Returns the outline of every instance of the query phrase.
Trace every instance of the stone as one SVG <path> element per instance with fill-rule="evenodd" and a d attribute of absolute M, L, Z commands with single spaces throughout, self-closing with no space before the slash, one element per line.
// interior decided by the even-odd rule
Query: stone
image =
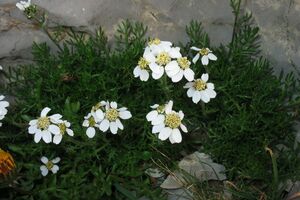
<path fill-rule="evenodd" d="M 186 179 L 188 179 L 188 175 L 196 179 L 200 182 L 208 181 L 213 180 L 221 181 L 226 180 L 225 169 L 224 165 L 218 164 L 213 162 L 209 155 L 202 153 L 198 152 L 194 152 L 194 153 L 185 157 L 179 162 L 178 166 L 180 170 L 177 170 L 170 174 L 166 179 L 160 186 L 161 188 L 166 189 L 178 189 L 182 187 L 186 184 Z"/>

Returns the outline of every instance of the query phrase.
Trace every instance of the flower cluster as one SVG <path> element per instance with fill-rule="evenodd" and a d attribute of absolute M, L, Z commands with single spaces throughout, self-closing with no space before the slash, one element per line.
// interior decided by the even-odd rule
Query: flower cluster
<path fill-rule="evenodd" d="M 5 119 L 4 118 L 8 111 L 7 110 L 8 105 L 9 107 L 9 102 L 3 100 L 5 97 L 2 95 L 0 95 L 0 121 L 3 120 L 1 119 Z M 0 127 L 2 126 L 2 123 L 0 122 Z"/>
<path fill-rule="evenodd" d="M 173 82 L 179 82 L 184 76 L 188 81 L 192 81 L 194 78 L 194 72 L 190 68 L 191 63 L 186 57 L 182 57 L 179 47 L 173 47 L 171 42 L 167 41 L 162 41 L 156 38 L 149 42 L 147 47 L 146 47 L 142 57 L 139 59 L 138 64 L 134 69 L 133 73 L 135 77 L 140 77 L 140 81 L 148 81 L 150 72 L 152 74 L 152 78 L 156 80 L 161 78 L 166 71 L 167 76 L 170 77 Z"/>
<path fill-rule="evenodd" d="M 47 107 L 45 107 L 41 112 L 40 117 L 36 119 L 30 121 L 29 124 L 30 125 L 28 129 L 29 134 L 34 134 L 34 140 L 37 144 L 41 139 L 46 143 L 48 143 L 52 142 L 56 144 L 60 143 L 64 134 L 66 133 L 71 136 L 73 136 L 73 132 L 70 128 L 70 124 L 67 120 L 62 120 L 62 115 L 58 114 L 50 115 L 52 116 L 47 116 L 47 115 L 51 109 Z"/>
<path fill-rule="evenodd" d="M 118 108 L 118 106 L 116 102 L 102 101 L 93 106 L 91 110 L 91 111 L 88 115 L 84 117 L 84 120 L 82 125 L 87 128 L 86 133 L 89 138 L 93 138 L 95 135 L 96 130 L 94 129 L 97 128 L 103 132 L 107 132 L 109 129 L 112 134 L 117 134 L 118 130 L 119 129 L 123 130 L 124 128 L 123 123 L 122 125 L 121 119 L 125 120 L 131 118 L 132 116 L 130 112 L 131 111 L 128 111 L 126 107 L 124 107 Z"/>
<path fill-rule="evenodd" d="M 172 144 L 176 143 L 180 143 L 182 140 L 182 136 L 180 130 L 181 129 L 182 131 L 187 133 L 188 131 L 186 127 L 182 122 L 182 121 L 184 117 L 184 113 L 181 111 L 177 112 L 173 110 L 172 109 L 173 105 L 173 101 L 170 101 L 164 105 L 160 105 L 156 104 L 150 107 L 155 110 L 153 110 L 147 114 L 146 119 L 153 125 L 152 129 L 152 133 L 158 133 L 158 138 L 163 141 L 169 138 L 169 139 Z"/>

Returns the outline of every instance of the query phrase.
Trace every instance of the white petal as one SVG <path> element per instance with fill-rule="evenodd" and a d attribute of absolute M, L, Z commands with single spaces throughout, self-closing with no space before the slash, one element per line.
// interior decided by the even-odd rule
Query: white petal
<path fill-rule="evenodd" d="M 157 73 L 159 74 L 161 71 L 161 67 L 155 63 L 151 63 L 150 62 L 149 67 L 152 71 L 152 72 Z"/>
<path fill-rule="evenodd" d="M 0 108 L 3 107 L 1 108 L 8 107 L 9 106 L 9 102 L 5 101 L 0 101 Z"/>
<path fill-rule="evenodd" d="M 200 55 L 201 54 L 197 53 L 192 60 L 192 61 L 194 64 L 199 60 L 200 56 Z"/>
<path fill-rule="evenodd" d="M 42 158 L 41 156 L 41 162 L 45 164 L 49 161 L 47 157 L 43 156 Z"/>
<path fill-rule="evenodd" d="M 41 130 L 37 130 L 37 131 L 34 136 L 34 142 L 37 143 L 41 140 L 42 136 L 42 134 Z"/>
<path fill-rule="evenodd" d="M 50 132 L 46 130 L 44 131 L 42 131 L 42 139 L 43 139 L 45 143 L 50 143 L 52 140 L 52 136 Z"/>
<path fill-rule="evenodd" d="M 172 110 L 173 105 L 173 101 L 171 100 L 166 104 L 165 108 L 165 112 L 166 114 L 170 114 Z"/>
<path fill-rule="evenodd" d="M 149 48 L 146 48 L 144 52 L 143 56 L 147 61 L 151 63 L 151 62 L 155 62 L 155 60 L 156 60 L 154 55 L 151 53 Z"/>
<path fill-rule="evenodd" d="M 174 58 L 178 58 L 182 57 L 181 53 L 180 52 L 180 48 L 178 47 L 175 47 L 171 48 L 169 52 L 168 52 L 170 56 L 170 57 L 174 59 Z"/>
<path fill-rule="evenodd" d="M 115 123 L 117 122 L 110 122 L 109 126 L 110 128 L 111 133 L 113 134 L 117 134 L 118 128 L 117 124 Z"/>
<path fill-rule="evenodd" d="M 151 124 L 154 125 L 163 124 L 165 119 L 165 116 L 163 115 L 159 115 L 153 120 L 152 120 Z"/>
<path fill-rule="evenodd" d="M 61 158 L 60 160 L 60 157 L 57 157 L 53 159 L 52 162 L 52 163 L 56 163 L 60 162 Z"/>
<path fill-rule="evenodd" d="M 168 127 L 164 127 L 166 128 L 163 128 L 160 132 L 158 136 L 159 139 L 163 141 L 167 139 L 168 139 L 172 132 L 172 129 Z"/>
<path fill-rule="evenodd" d="M 194 71 L 189 68 L 185 70 L 184 71 L 184 77 L 189 81 L 193 81 L 194 79 L 195 74 Z"/>
<path fill-rule="evenodd" d="M 169 136 L 173 138 L 171 139 L 176 143 L 180 143 L 182 140 L 182 136 L 178 128 L 174 129 L 173 128 L 171 135 Z"/>
<path fill-rule="evenodd" d="M 160 124 L 158 125 L 154 125 L 152 128 L 152 133 L 159 133 L 164 127 L 165 129 L 165 125 L 164 124 Z"/>
<path fill-rule="evenodd" d="M 56 135 L 53 137 L 53 143 L 55 144 L 59 144 L 60 143 L 62 139 L 62 135 L 60 134 Z"/>
<path fill-rule="evenodd" d="M 86 131 L 86 133 L 89 138 L 93 138 L 95 135 L 95 128 L 91 127 L 89 127 Z"/>
<path fill-rule="evenodd" d="M 37 130 L 37 126 L 35 125 L 31 126 L 28 128 L 29 135 L 30 134 L 34 134 Z"/>
<path fill-rule="evenodd" d="M 128 111 L 123 111 L 119 112 L 119 117 L 122 119 L 128 119 L 132 117 L 131 113 Z"/>
<path fill-rule="evenodd" d="M 124 127 L 120 120 L 118 119 L 116 119 L 116 123 L 119 129 L 123 130 L 124 128 Z"/>
<path fill-rule="evenodd" d="M 25 8 L 23 4 L 22 6 L 22 4 L 18 2 L 17 4 L 16 2 L 16 6 L 19 10 L 24 11 L 25 11 Z"/>
<path fill-rule="evenodd" d="M 164 70 L 163 70 L 159 73 L 154 73 L 153 71 L 152 76 L 152 78 L 156 80 L 157 80 L 163 76 L 164 72 Z"/>
<path fill-rule="evenodd" d="M 206 72 L 205 74 L 202 74 L 201 79 L 205 82 L 207 82 L 209 78 L 209 76 Z"/>
<path fill-rule="evenodd" d="M 52 115 L 49 117 L 52 123 L 57 123 L 62 117 L 63 116 L 59 114 L 56 114 Z"/>
<path fill-rule="evenodd" d="M 188 131 L 185 125 L 181 124 L 180 123 L 180 127 L 183 132 L 187 133 Z"/>
<path fill-rule="evenodd" d="M 140 75 L 141 70 L 139 66 L 137 66 L 134 68 L 133 75 L 134 73 L 134 77 L 139 77 Z"/>
<path fill-rule="evenodd" d="M 159 104 L 155 104 L 149 107 L 155 109 L 159 107 Z"/>
<path fill-rule="evenodd" d="M 197 104 L 200 100 L 201 98 L 201 93 L 199 91 L 195 91 L 192 97 L 192 101 Z"/>
<path fill-rule="evenodd" d="M 213 88 L 215 88 L 213 83 L 207 83 L 207 88 L 213 90 L 215 89 Z"/>
<path fill-rule="evenodd" d="M 45 176 L 48 174 L 48 170 L 45 165 L 41 165 L 43 166 L 40 166 L 41 173 L 44 177 Z"/>
<path fill-rule="evenodd" d="M 69 129 L 66 129 L 67 134 L 70 136 L 74 136 L 74 134 L 73 130 Z"/>
<path fill-rule="evenodd" d="M 175 83 L 180 81 L 183 77 L 183 70 L 180 70 L 179 72 L 172 77 L 172 82 L 176 82 Z"/>
<path fill-rule="evenodd" d="M 46 117 L 48 113 L 51 109 L 47 107 L 45 107 L 41 112 L 41 117 Z"/>
<path fill-rule="evenodd" d="M 201 93 L 201 99 L 204 103 L 208 103 L 210 101 L 210 97 L 209 96 L 206 92 L 207 91 L 203 91 L 199 92 Z"/>
<path fill-rule="evenodd" d="M 216 96 L 216 92 L 215 91 L 210 89 L 206 89 L 205 91 L 207 95 L 211 98 L 215 98 Z"/>
<path fill-rule="evenodd" d="M 188 97 L 192 97 L 195 91 L 196 90 L 192 87 L 187 90 L 187 95 Z"/>
<path fill-rule="evenodd" d="M 158 115 L 158 111 L 154 110 L 150 112 L 146 115 L 146 117 L 147 121 L 151 121 L 155 119 Z"/>
<path fill-rule="evenodd" d="M 97 118 L 100 120 L 102 120 L 104 118 L 104 114 L 102 110 L 100 109 L 98 109 L 95 113 Z"/>
<path fill-rule="evenodd" d="M 59 169 L 60 168 L 56 165 L 54 165 L 51 169 L 52 173 L 55 174 L 56 174 Z"/>
<path fill-rule="evenodd" d="M 183 87 L 184 88 L 188 88 L 193 87 L 194 83 L 195 82 L 190 82 L 186 83 Z"/>
<path fill-rule="evenodd" d="M 89 121 L 88 120 L 84 120 L 82 126 L 87 127 L 89 127 Z"/>
<path fill-rule="evenodd" d="M 111 102 L 110 104 L 111 108 L 117 109 L 117 103 L 115 102 Z"/>
<path fill-rule="evenodd" d="M 54 125 L 51 124 L 51 126 L 50 124 L 48 128 L 49 132 L 50 132 L 54 134 L 55 135 L 60 134 L 60 130 L 58 126 Z"/>
<path fill-rule="evenodd" d="M 184 113 L 180 110 L 178 113 L 179 116 L 182 121 L 184 117 Z"/>
<path fill-rule="evenodd" d="M 215 60 L 213 61 L 217 60 L 217 58 L 213 53 L 210 53 L 207 55 L 210 60 Z"/>
<path fill-rule="evenodd" d="M 165 68 L 167 75 L 170 77 L 174 75 L 179 72 L 180 68 L 177 62 L 178 61 L 172 61 L 168 63 Z"/>
<path fill-rule="evenodd" d="M 109 121 L 106 119 L 104 119 L 100 124 L 100 125 L 99 129 L 104 132 L 106 132 L 109 128 Z"/>
<path fill-rule="evenodd" d="M 203 57 L 202 55 L 201 61 L 203 65 L 208 65 L 209 61 L 208 56 L 204 55 Z"/>
<path fill-rule="evenodd" d="M 141 70 L 140 76 L 140 80 L 143 81 L 147 81 L 149 78 L 149 72 L 146 70 Z"/>
<path fill-rule="evenodd" d="M 200 48 L 198 48 L 194 46 L 192 46 L 191 49 L 196 51 L 200 51 Z"/>
<path fill-rule="evenodd" d="M 38 120 L 36 118 L 35 120 L 31 120 L 29 123 L 29 125 L 34 126 L 32 125 L 37 125 Z"/>

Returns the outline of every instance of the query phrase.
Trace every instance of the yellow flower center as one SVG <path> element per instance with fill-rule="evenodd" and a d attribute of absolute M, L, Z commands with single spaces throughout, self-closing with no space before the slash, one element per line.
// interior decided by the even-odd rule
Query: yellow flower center
<path fill-rule="evenodd" d="M 150 62 L 148 62 L 145 58 L 141 57 L 138 62 L 138 65 L 140 68 L 146 70 L 144 69 L 149 69 L 148 64 L 149 66 Z"/>
<path fill-rule="evenodd" d="M 166 126 L 170 127 L 170 128 L 174 129 L 179 127 L 181 123 L 181 120 L 178 114 L 174 113 L 166 115 L 165 122 Z"/>
<path fill-rule="evenodd" d="M 177 61 L 179 65 L 183 70 L 189 68 L 190 67 L 190 63 L 188 59 L 186 58 L 188 57 L 180 57 L 182 58 L 178 58 Z"/>
<path fill-rule="evenodd" d="M 206 84 L 203 80 L 199 79 L 195 81 L 193 86 L 196 90 L 201 91 L 206 89 Z"/>
<path fill-rule="evenodd" d="M 45 165 L 46 165 L 47 169 L 50 170 L 52 169 L 54 165 L 52 161 L 48 161 Z"/>
<path fill-rule="evenodd" d="M 92 116 L 88 119 L 89 123 L 90 128 L 91 127 L 95 126 L 96 123 L 94 117 Z"/>
<path fill-rule="evenodd" d="M 0 150 L 0 175 L 6 176 L 7 175 L 15 168 L 15 165 L 14 160 L 10 153 L 6 152 L 1 149 Z"/>
<path fill-rule="evenodd" d="M 148 42 L 148 45 L 157 45 L 161 43 L 160 39 L 156 38 L 152 39 Z"/>
<path fill-rule="evenodd" d="M 167 52 L 163 52 L 159 54 L 158 53 L 156 60 L 156 62 L 160 65 L 164 65 L 168 64 L 171 60 L 171 58 Z"/>
<path fill-rule="evenodd" d="M 48 117 L 40 117 L 38 120 L 37 124 L 38 128 L 44 130 L 48 128 L 50 124 L 50 121 Z"/>
<path fill-rule="evenodd" d="M 105 115 L 108 120 L 110 121 L 114 121 L 118 118 L 119 114 L 119 113 L 116 109 L 112 108 L 110 110 L 109 108 L 106 112 L 106 115 Z"/>
<path fill-rule="evenodd" d="M 201 50 L 200 48 L 199 54 L 203 56 L 206 55 L 208 55 L 209 51 L 207 48 L 202 48 Z"/>
<path fill-rule="evenodd" d="M 64 135 L 66 131 L 67 128 L 65 124 L 63 123 L 61 123 L 57 126 L 59 126 L 60 132 L 63 136 Z"/>

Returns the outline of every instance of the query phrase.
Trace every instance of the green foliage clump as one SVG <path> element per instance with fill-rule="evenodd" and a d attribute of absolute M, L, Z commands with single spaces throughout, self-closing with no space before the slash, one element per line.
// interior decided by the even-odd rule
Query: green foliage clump
<path fill-rule="evenodd" d="M 68 33 L 69 38 L 59 46 L 58 52 L 53 53 L 46 43 L 33 45 L 34 64 L 11 70 L 9 78 L 9 92 L 16 97 L 16 105 L 7 117 L 5 128 L 0 130 L 0 146 L 13 154 L 17 165 L 16 180 L 12 185 L 0 187 L 1 194 L 6 193 L 5 197 L 9 199 L 31 199 L 40 198 L 77 199 L 81 197 L 92 199 L 135 199 L 144 196 L 154 199 L 165 198 L 160 189 L 151 186 L 151 182 L 144 172 L 148 168 L 153 166 L 152 160 L 159 160 L 170 166 L 181 157 L 182 150 L 188 153 L 198 150 L 200 145 L 218 161 L 225 165 L 230 179 L 245 188 L 252 184 L 246 181 L 256 180 L 257 186 L 272 198 L 276 196 L 273 190 L 278 187 L 271 158 L 265 148 L 270 148 L 275 152 L 278 165 L 279 179 L 284 180 L 294 175 L 294 171 L 299 169 L 299 162 L 293 149 L 293 132 L 292 127 L 295 117 L 292 113 L 297 106 L 297 102 L 294 98 L 296 82 L 292 74 L 284 78 L 275 76 L 268 61 L 260 56 L 258 28 L 252 25 L 250 15 L 239 16 L 239 4 L 232 2 L 236 19 L 232 40 L 228 45 L 215 48 L 211 47 L 208 35 L 204 32 L 199 22 L 193 20 L 185 30 L 190 39 L 188 43 L 182 46 L 181 53 L 193 57 L 190 46 L 209 47 L 219 57 L 217 61 L 204 68 L 199 61 L 193 68 L 197 78 L 207 71 L 216 88 L 217 97 L 207 104 L 195 104 L 187 96 L 182 82 L 175 84 L 165 77 L 157 81 L 152 79 L 144 83 L 133 77 L 133 70 L 143 53 L 147 40 L 145 36 L 147 29 L 142 24 L 125 21 L 119 25 L 115 38 L 116 44 L 115 48 L 110 47 L 104 32 L 101 28 L 93 35 L 73 32 Z M 83 118 L 95 103 L 102 100 L 115 101 L 131 110 L 133 118 L 124 123 L 125 129 L 116 135 L 98 132 L 93 140 L 88 138 L 82 125 Z M 156 135 L 152 134 L 150 125 L 144 117 L 150 110 L 149 106 L 157 103 L 162 104 L 171 99 L 174 100 L 175 110 L 182 110 L 185 114 L 186 124 L 189 130 L 189 134 L 183 134 L 183 143 L 174 145 L 158 140 Z M 37 117 L 45 106 L 52 108 L 52 113 L 59 113 L 70 122 L 75 133 L 74 137 L 64 137 L 62 143 L 58 145 L 41 143 L 35 144 L 31 135 L 27 134 L 28 122 Z M 43 154 L 51 158 L 58 156 L 62 158 L 59 173 L 45 178 L 40 175 L 40 159 Z M 259 194 L 254 190 L 254 194 L 241 196 L 233 193 L 237 199 L 256 199 Z M 277 144 L 284 144 L 288 150 L 283 152 L 277 148 Z"/>

